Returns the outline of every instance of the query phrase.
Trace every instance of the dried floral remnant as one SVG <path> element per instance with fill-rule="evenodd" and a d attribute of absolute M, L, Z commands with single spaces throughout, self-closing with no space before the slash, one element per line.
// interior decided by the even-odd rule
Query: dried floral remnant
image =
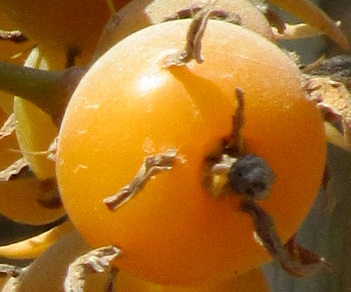
<path fill-rule="evenodd" d="M 15 129 L 15 127 L 16 121 L 15 116 L 13 112 L 7 119 L 3 125 L 0 130 L 0 140 L 8 136 L 9 136 L 14 133 Z"/>
<path fill-rule="evenodd" d="M 307 24 L 303 23 L 297 24 L 289 24 L 285 23 L 285 29 L 282 31 L 273 27 L 272 29 L 274 34 L 277 39 L 282 40 L 291 40 L 304 38 L 308 38 L 315 37 L 321 35 L 321 32 Z"/>
<path fill-rule="evenodd" d="M 112 246 L 108 246 L 106 247 L 102 247 L 91 251 L 83 255 L 78 258 L 69 266 L 67 275 L 64 282 L 64 292 L 84 292 L 84 287 L 85 277 L 87 273 L 101 273 L 110 268 L 110 264 L 114 259 L 122 254 L 121 250 L 116 247 Z"/>
<path fill-rule="evenodd" d="M 320 270 L 325 267 L 329 267 L 324 258 L 317 255 L 301 247 L 295 242 L 289 242 L 284 246 L 275 227 L 274 219 L 265 211 L 252 199 L 244 199 L 242 202 L 242 211 L 250 214 L 253 219 L 256 233 L 263 245 L 272 257 L 275 260 L 280 264 L 282 268 L 290 274 L 296 277 L 311 277 Z"/>
<path fill-rule="evenodd" d="M 242 128 L 244 124 L 245 119 L 244 112 L 245 103 L 243 90 L 240 88 L 236 88 L 235 91 L 235 95 L 237 103 L 237 108 L 232 118 L 232 128 L 228 142 L 225 146 L 226 150 L 226 152 L 232 155 L 233 155 L 237 154 L 241 152 L 244 146 L 244 143 L 242 135 Z"/>
<path fill-rule="evenodd" d="M 244 141 L 242 135 L 242 129 L 244 122 L 244 93 L 241 88 L 235 88 L 235 94 L 237 101 L 237 107 L 232 119 L 232 128 L 229 136 L 223 139 L 220 153 L 211 154 L 206 159 L 206 165 L 205 169 L 204 184 L 206 188 L 211 190 L 211 193 L 215 196 L 219 196 L 228 185 L 229 174 L 231 169 L 234 164 L 238 160 L 237 156 L 241 155 L 244 147 Z"/>
<path fill-rule="evenodd" d="M 8 264 L 0 264 L 0 277 L 7 276 L 16 277 L 20 276 L 23 272 L 23 268 L 21 267 Z"/>
<path fill-rule="evenodd" d="M 228 181 L 231 188 L 235 191 L 241 194 L 245 194 L 250 197 L 256 200 L 261 200 L 266 198 L 269 196 L 270 190 L 275 180 L 275 176 L 272 170 L 264 159 L 253 154 L 249 154 L 237 160 L 231 167 L 228 174 Z"/>
<path fill-rule="evenodd" d="M 311 277 L 317 272 L 324 268 L 331 271 L 331 266 L 324 258 L 317 254 L 301 246 L 296 240 L 296 235 L 294 235 L 289 241 L 285 243 L 284 247 L 286 249 L 296 262 L 302 263 L 299 269 L 297 274 L 295 270 L 291 269 L 287 271 L 291 273 L 296 277 Z M 289 269 L 289 266 L 286 266 L 285 269 Z"/>
<path fill-rule="evenodd" d="M 55 137 L 53 141 L 50 145 L 47 151 L 48 155 L 47 156 L 48 159 L 52 161 L 56 161 L 56 155 L 57 149 L 58 137 Z"/>
<path fill-rule="evenodd" d="M 144 187 L 148 180 L 158 173 L 163 171 L 167 171 L 172 169 L 177 155 L 176 156 L 177 150 L 175 149 L 169 149 L 163 153 L 152 155 L 147 156 L 138 172 L 131 182 L 127 185 L 121 188 L 115 195 L 106 198 L 102 201 L 108 206 L 109 209 L 114 210 L 131 199 L 133 197 Z"/>
<path fill-rule="evenodd" d="M 209 173 L 211 185 L 208 187 L 207 178 L 206 174 L 204 184 L 209 188 L 215 196 L 219 196 L 224 188 L 229 186 L 231 190 L 235 192 L 256 200 L 266 199 L 269 195 L 271 187 L 275 180 L 275 176 L 272 170 L 268 164 L 263 158 L 251 153 L 247 154 L 245 150 L 244 140 L 242 136 L 242 129 L 245 121 L 244 110 L 244 93 L 241 88 L 236 88 L 235 93 L 237 101 L 237 107 L 232 119 L 232 127 L 231 132 L 227 138 L 223 140 L 222 151 L 218 158 L 215 154 L 214 158 L 210 156 L 206 159 L 210 169 Z"/>
<path fill-rule="evenodd" d="M 18 178 L 32 176 L 32 174 L 28 167 L 28 162 L 22 157 L 16 161 L 8 167 L 0 172 L 0 181 L 9 181 L 7 180 Z"/>
<path fill-rule="evenodd" d="M 16 43 L 22 42 L 27 40 L 27 36 L 26 38 L 20 31 L 16 30 L 8 31 L 4 30 L 0 30 L 0 40 L 7 40 L 12 41 Z"/>
<path fill-rule="evenodd" d="M 182 66 L 194 59 L 198 63 L 203 63 L 202 50 L 202 39 L 212 12 L 212 7 L 206 6 L 197 13 L 193 18 L 187 33 L 187 36 L 185 48 L 178 53 L 169 55 L 165 58 L 164 63 L 164 67 L 167 68 L 174 66 Z"/>
<path fill-rule="evenodd" d="M 192 18 L 208 4 L 198 3 L 200 4 L 194 4 L 189 7 L 178 10 L 176 13 L 171 15 L 164 18 L 164 21 L 170 21 L 178 19 L 185 19 Z M 234 24 L 241 25 L 241 19 L 239 15 L 234 13 L 229 12 L 219 7 L 214 6 L 212 11 L 211 14 L 210 18 L 213 19 L 223 20 Z"/>
<path fill-rule="evenodd" d="M 317 105 L 321 112 L 325 120 L 329 125 L 326 126 L 326 132 L 328 140 L 338 146 L 351 151 L 351 96 L 349 91 L 343 83 L 333 80 L 329 77 L 305 75 L 304 86 L 307 98 L 317 102 Z M 338 133 L 340 137 L 337 137 Z"/>
<path fill-rule="evenodd" d="M 196 8 L 190 8 L 183 11 L 178 12 L 179 14 L 170 17 L 167 19 L 178 18 L 186 18 L 194 14 L 192 21 L 188 30 L 185 48 L 178 53 L 169 55 L 165 58 L 164 63 L 164 67 L 167 68 L 174 66 L 182 66 L 194 59 L 198 63 L 203 63 L 202 48 L 202 41 L 208 22 L 210 18 L 221 19 L 231 23 L 240 24 L 241 22 L 240 18 L 236 14 L 228 13 L 221 9 L 218 9 L 212 5 L 206 5 L 200 9 Z"/>
<path fill-rule="evenodd" d="M 267 5 L 264 11 L 263 9 L 263 13 L 267 19 L 271 26 L 277 29 L 278 33 L 283 34 L 286 28 L 286 25 L 284 19 L 277 13 L 274 10 L 268 6 Z"/>

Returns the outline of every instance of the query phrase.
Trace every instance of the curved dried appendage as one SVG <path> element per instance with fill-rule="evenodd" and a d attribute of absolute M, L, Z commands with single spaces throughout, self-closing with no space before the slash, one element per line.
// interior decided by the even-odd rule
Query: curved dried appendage
<path fill-rule="evenodd" d="M 256 5 L 261 11 L 264 14 L 270 25 L 278 31 L 278 33 L 283 34 L 286 29 L 286 24 L 283 18 L 266 4 L 266 5 L 256 3 Z"/>
<path fill-rule="evenodd" d="M 242 151 L 244 147 L 244 143 L 242 135 L 242 130 L 244 123 L 245 119 L 244 114 L 245 101 L 244 100 L 244 93 L 242 89 L 240 88 L 236 88 L 235 90 L 235 94 L 237 106 L 236 111 L 233 116 L 232 119 L 232 129 L 228 140 L 225 146 L 225 150 L 227 154 L 229 154 L 234 155 L 239 153 L 242 152 Z"/>
<path fill-rule="evenodd" d="M 83 255 L 78 258 L 69 266 L 67 275 L 64 282 L 64 292 L 84 292 L 84 287 L 85 277 L 87 273 L 101 273 L 105 271 L 110 268 L 110 264 L 114 259 L 122 254 L 121 250 L 116 247 L 112 246 L 108 246 L 93 250 Z M 112 274 L 116 272 L 116 270 L 112 270 Z M 108 287 L 113 287 L 108 285 L 106 289 L 111 289 Z"/>
<path fill-rule="evenodd" d="M 289 273 L 297 277 L 310 277 L 324 268 L 329 271 L 331 270 L 331 266 L 324 258 L 313 252 L 303 247 L 297 243 L 295 234 L 289 241 L 284 244 L 284 247 L 293 258 L 294 261 L 299 263 L 300 266 L 297 274 L 292 274 L 297 271 L 288 268 L 292 266 L 287 265 L 286 267 L 283 266 Z M 297 267 L 294 264 L 293 267 Z"/>
<path fill-rule="evenodd" d="M 4 277 L 8 276 L 13 277 L 18 277 L 23 273 L 24 269 L 24 268 L 21 267 L 8 264 L 0 264 L 0 277 Z"/>
<path fill-rule="evenodd" d="M 240 88 L 236 88 L 235 94 L 237 102 L 237 107 L 232 119 L 232 127 L 230 135 L 224 139 L 222 147 L 219 154 L 207 158 L 205 163 L 206 167 L 205 184 L 214 196 L 220 196 L 225 188 L 229 188 L 234 192 L 256 200 L 262 200 L 268 197 L 272 186 L 275 180 L 275 176 L 272 170 L 265 160 L 252 153 L 246 153 L 245 149 L 244 140 L 242 134 L 242 129 L 245 121 L 244 112 L 245 103 L 244 102 L 244 93 Z"/>
<path fill-rule="evenodd" d="M 219 153 L 216 153 L 206 158 L 205 165 L 205 176 L 204 183 L 214 196 L 219 196 L 224 189 L 228 187 L 228 175 L 233 165 L 238 159 L 237 157 L 243 152 L 244 144 L 242 133 L 242 129 L 244 122 L 244 94 L 241 88 L 235 88 L 235 95 L 237 103 L 237 107 L 232 119 L 232 128 L 229 136 L 225 138 L 221 145 Z"/>
<path fill-rule="evenodd" d="M 282 268 L 290 274 L 296 277 L 311 277 L 323 268 L 330 268 L 330 267 L 323 257 L 317 255 L 300 246 L 296 243 L 294 238 L 289 241 L 284 246 L 275 228 L 274 219 L 265 211 L 252 199 L 244 199 L 242 202 L 242 211 L 248 213 L 253 218 L 256 234 L 263 245 L 272 257 L 275 260 L 280 264 Z"/>
<path fill-rule="evenodd" d="M 31 177 L 33 176 L 31 170 L 29 169 L 28 162 L 22 157 L 9 166 L 5 169 L 1 171 L 0 172 L 0 182 L 3 182 L 8 181 L 11 179 L 19 178 L 24 177 Z"/>
<path fill-rule="evenodd" d="M 45 153 L 46 154 L 48 159 L 55 162 L 56 160 L 57 145 L 58 141 L 58 137 L 55 137 L 53 141 L 51 143 L 48 149 Z"/>
<path fill-rule="evenodd" d="M 6 40 L 11 41 L 17 43 L 23 42 L 27 40 L 28 40 L 27 37 L 24 36 L 23 33 L 17 30 L 13 30 L 9 31 L 5 30 L 0 30 L 0 40 Z"/>
<path fill-rule="evenodd" d="M 269 2 L 278 6 L 287 11 L 304 22 L 319 30 L 338 44 L 345 50 L 349 50 L 350 46 L 345 36 L 336 23 L 324 12 L 317 6 L 312 2 L 308 0 L 266 0 Z"/>
<path fill-rule="evenodd" d="M 344 83 L 332 79 L 336 77 L 322 76 L 317 76 L 305 75 L 304 86 L 307 98 L 316 102 L 318 107 L 320 110 L 325 121 L 325 126 L 327 138 L 329 142 L 349 151 L 351 151 L 351 95 Z"/>
<path fill-rule="evenodd" d="M 9 136 L 14 133 L 15 129 L 15 127 L 16 121 L 15 116 L 13 112 L 7 119 L 4 123 L 0 130 L 0 140 L 8 136 Z"/>
<path fill-rule="evenodd" d="M 213 9 L 212 7 L 208 5 L 201 9 L 193 18 L 187 33 L 187 37 L 186 44 L 185 48 L 178 53 L 167 56 L 164 61 L 164 67 L 167 68 L 174 66 L 182 66 L 194 59 L 198 63 L 202 63 L 203 59 L 201 51 L 202 45 L 202 39 Z"/>
<path fill-rule="evenodd" d="M 109 209 L 114 210 L 122 205 L 127 202 L 139 192 L 140 192 L 147 182 L 155 175 L 160 172 L 165 171 L 171 170 L 175 161 L 177 157 L 177 149 L 169 149 L 163 153 L 159 153 L 154 155 L 150 155 L 145 158 L 143 163 L 137 174 L 129 184 L 121 188 L 115 195 L 108 197 L 103 200 L 104 204 L 106 204 Z"/>
<path fill-rule="evenodd" d="M 6 277 L 6 281 L 1 291 L 9 291 L 13 292 L 18 291 L 19 287 L 20 284 L 23 278 L 23 277 L 30 266 L 22 267 L 7 265 L 2 264 L 0 270 L 0 277 Z"/>
<path fill-rule="evenodd" d="M 180 19 L 185 19 L 194 18 L 197 13 L 207 5 L 211 4 L 212 3 L 206 4 L 196 3 L 190 6 L 179 10 L 175 13 L 164 18 L 163 22 L 170 21 Z M 239 15 L 234 13 L 231 13 L 223 9 L 214 6 L 210 17 L 212 19 L 217 19 L 226 21 L 234 24 L 241 25 L 241 19 Z"/>
<path fill-rule="evenodd" d="M 118 269 L 113 267 L 112 266 L 109 272 L 109 276 L 106 285 L 106 292 L 114 292 L 116 291 L 115 282 L 118 272 Z"/>
<path fill-rule="evenodd" d="M 188 7 L 181 9 L 177 11 L 173 14 L 165 17 L 163 20 L 165 22 L 180 19 L 187 19 L 192 18 L 202 9 L 206 6 L 206 4 L 196 3 L 197 4 L 193 4 Z"/>
<path fill-rule="evenodd" d="M 175 54 L 170 55 L 165 58 L 163 64 L 166 69 L 173 66 L 183 66 L 192 60 L 194 60 L 198 63 L 203 63 L 203 57 L 201 53 L 202 44 L 202 40 L 205 32 L 208 21 L 210 18 L 221 19 L 231 23 L 240 24 L 241 20 L 239 16 L 235 14 L 226 12 L 225 10 L 217 8 L 210 3 L 203 6 L 196 6 L 192 7 L 182 10 L 178 11 L 175 15 L 169 17 L 165 20 L 170 20 L 180 18 L 186 18 L 193 17 L 189 29 L 187 33 L 187 38 L 185 48 L 179 52 Z"/>

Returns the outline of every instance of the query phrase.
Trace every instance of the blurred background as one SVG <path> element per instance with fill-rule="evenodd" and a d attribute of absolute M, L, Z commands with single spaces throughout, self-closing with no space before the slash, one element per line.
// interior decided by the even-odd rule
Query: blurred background
<path fill-rule="evenodd" d="M 321 191 L 309 215 L 298 232 L 298 240 L 302 245 L 323 256 L 333 266 L 331 271 L 322 271 L 313 277 L 306 279 L 298 279 L 289 276 L 274 263 L 268 264 L 263 268 L 273 292 L 283 291 L 288 292 L 346 292 L 351 291 L 351 153 L 332 146 L 328 146 L 328 163 L 331 169 L 332 176 L 329 187 L 327 197 Z M 345 54 L 332 42 L 322 37 L 312 38 L 313 39 L 294 41 L 285 41 L 281 43 L 287 50 L 295 51 L 301 56 L 302 64 L 307 64 L 316 60 L 323 54 L 330 56 L 338 54 Z M 351 0 L 320 0 L 315 2 L 335 21 L 341 20 L 341 27 L 351 43 Z M 299 22 L 278 9 L 289 22 Z M 326 211 L 327 200 L 333 200 L 334 207 Z"/>

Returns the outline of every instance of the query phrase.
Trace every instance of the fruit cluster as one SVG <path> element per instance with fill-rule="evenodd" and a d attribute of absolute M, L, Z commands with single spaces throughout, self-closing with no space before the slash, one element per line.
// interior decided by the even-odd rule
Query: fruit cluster
<path fill-rule="evenodd" d="M 327 141 L 347 149 L 351 148 L 349 112 L 338 111 L 338 101 L 324 102 L 331 90 L 320 93 L 320 80 L 302 72 L 301 67 L 277 43 L 278 39 L 304 37 L 324 33 L 346 50 L 348 44 L 337 24 L 307 0 L 269 0 L 306 22 L 298 25 L 287 25 L 268 4 L 261 1 L 235 0 L 202 1 L 192 0 L 104 0 L 19 1 L 13 0 L 0 2 L 0 91 L 0 118 L 3 126 L 0 132 L 0 199 L 0 213 L 15 222 L 39 226 L 54 222 L 55 227 L 31 238 L 0 247 L 0 256 L 11 259 L 32 261 L 26 268 L 1 263 L 0 272 L 5 280 L 1 291 L 114 291 L 193 291 L 270 291 L 259 267 L 273 258 L 286 272 L 298 277 L 310 276 L 329 265 L 324 258 L 300 246 L 295 239 L 296 231 L 308 213 L 321 184 L 327 185 L 325 171 Z"/>

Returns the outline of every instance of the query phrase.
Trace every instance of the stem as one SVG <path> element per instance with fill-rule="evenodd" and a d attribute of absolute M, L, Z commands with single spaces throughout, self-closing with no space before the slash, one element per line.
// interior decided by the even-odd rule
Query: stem
<path fill-rule="evenodd" d="M 67 104 L 73 92 L 81 78 L 86 71 L 86 68 L 82 67 L 71 67 L 62 71 L 49 71 L 25 67 L 0 61 L 0 89 L 7 92 L 21 97 L 33 103 L 51 116 L 56 125 L 60 125 Z"/>

